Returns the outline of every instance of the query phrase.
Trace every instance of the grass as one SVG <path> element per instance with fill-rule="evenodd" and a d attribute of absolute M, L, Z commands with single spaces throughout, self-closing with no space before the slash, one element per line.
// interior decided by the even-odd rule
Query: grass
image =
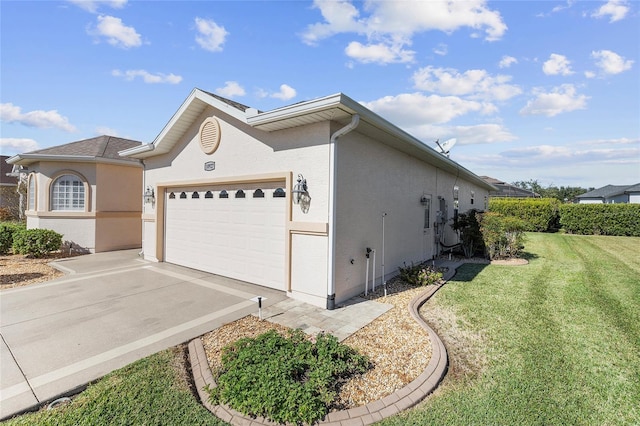
<path fill-rule="evenodd" d="M 226 425 L 203 407 L 191 392 L 185 373 L 184 347 L 175 347 L 158 353 L 131 364 L 104 377 L 73 399 L 71 403 L 48 411 L 44 410 L 14 418 L 2 423 L 8 425 L 135 425 Z"/>
<path fill-rule="evenodd" d="M 423 313 L 445 341 L 450 357 L 449 372 L 436 392 L 413 410 L 383 421 L 383 425 L 421 425 L 436 424 L 459 425 L 607 425 L 640 424 L 640 238 L 583 236 L 556 234 L 528 234 L 526 249 L 529 266 L 467 265 L 426 304 Z M 67 406 L 17 417 L 3 424 L 9 425 L 181 424 L 225 425 L 200 405 L 190 389 L 185 374 L 183 348 L 173 348 L 153 355 L 112 373 L 88 388 Z"/>
<path fill-rule="evenodd" d="M 415 409 L 385 421 L 384 425 L 429 424 L 465 425 L 481 424 L 504 425 L 591 425 L 640 424 L 640 238 L 624 237 L 575 236 L 560 234 L 527 234 L 526 250 L 529 254 L 530 264 L 525 266 L 464 265 L 453 280 L 446 284 L 425 307 L 423 313 L 443 337 L 450 353 L 450 370 L 440 388 Z"/>

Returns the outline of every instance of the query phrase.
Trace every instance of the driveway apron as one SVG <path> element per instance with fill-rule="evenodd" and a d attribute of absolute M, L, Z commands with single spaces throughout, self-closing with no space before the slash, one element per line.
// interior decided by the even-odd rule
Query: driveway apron
<path fill-rule="evenodd" d="M 287 298 L 285 293 L 246 283 L 169 264 L 147 262 L 138 258 L 136 251 L 124 251 L 88 255 L 64 260 L 58 264 L 69 274 L 62 278 L 41 284 L 6 290 L 0 293 L 0 362 L 0 418 L 6 418 L 71 392 L 112 371 L 158 351 L 187 341 L 221 325 L 258 311 L 254 297 L 262 296 L 265 307 Z"/>

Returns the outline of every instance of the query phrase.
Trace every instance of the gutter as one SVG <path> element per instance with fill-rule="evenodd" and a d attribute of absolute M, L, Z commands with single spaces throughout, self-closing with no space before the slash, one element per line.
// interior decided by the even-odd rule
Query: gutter
<path fill-rule="evenodd" d="M 329 216 L 328 253 L 328 274 L 327 297 L 327 309 L 331 310 L 335 309 L 335 272 L 336 232 L 336 205 L 335 200 L 337 185 L 336 173 L 337 153 L 335 145 L 338 138 L 352 131 L 358 126 L 360 119 L 359 114 L 354 114 L 350 123 L 336 131 L 330 138 L 329 177 Z"/>

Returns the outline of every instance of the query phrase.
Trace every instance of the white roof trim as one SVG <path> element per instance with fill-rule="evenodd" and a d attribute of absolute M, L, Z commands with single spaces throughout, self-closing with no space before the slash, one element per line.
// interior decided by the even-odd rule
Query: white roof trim
<path fill-rule="evenodd" d="M 298 103 L 265 112 L 259 112 L 251 107 L 244 112 L 196 88 L 191 93 L 152 143 L 122 151 L 119 155 L 141 159 L 169 152 L 178 142 L 183 135 L 184 129 L 192 125 L 195 120 L 207 107 L 211 106 L 228 114 L 241 122 L 265 131 L 272 131 L 301 125 L 301 117 L 316 122 L 329 120 L 333 117 L 344 120 L 355 114 L 360 115 L 361 120 L 398 140 L 402 144 L 412 148 L 412 152 L 418 151 L 422 159 L 446 170 L 460 175 L 489 190 L 498 190 L 494 186 L 489 184 L 481 178 L 454 161 L 436 151 L 419 140 L 342 93 L 335 94 L 312 100 Z"/>
<path fill-rule="evenodd" d="M 128 160 L 124 160 L 92 156 L 76 155 L 58 155 L 36 154 L 18 154 L 6 160 L 7 164 L 22 165 L 27 166 L 34 163 L 44 161 L 66 162 L 79 163 L 83 162 L 124 165 L 140 167 L 141 163 Z"/>
<path fill-rule="evenodd" d="M 144 158 L 169 152 L 177 143 L 183 135 L 183 129 L 191 125 L 195 121 L 193 117 L 198 116 L 209 106 L 211 106 L 245 123 L 246 123 L 246 114 L 231 105 L 227 104 L 199 89 L 195 88 L 189 95 L 152 143 L 147 144 L 118 152 L 121 156 L 137 158 Z"/>

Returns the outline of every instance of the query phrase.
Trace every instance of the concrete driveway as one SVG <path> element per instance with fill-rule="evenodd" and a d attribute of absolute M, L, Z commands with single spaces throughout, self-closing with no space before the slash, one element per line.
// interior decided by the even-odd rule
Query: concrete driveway
<path fill-rule="evenodd" d="M 0 364 L 0 419 L 6 418 L 73 391 L 112 371 L 158 351 L 187 341 L 221 325 L 257 311 L 257 305 L 251 298 L 262 295 L 264 308 L 287 298 L 285 293 L 169 264 L 147 262 L 137 257 L 137 249 L 81 256 L 56 262 L 69 273 L 63 278 L 41 284 L 6 290 L 0 292 Z"/>

